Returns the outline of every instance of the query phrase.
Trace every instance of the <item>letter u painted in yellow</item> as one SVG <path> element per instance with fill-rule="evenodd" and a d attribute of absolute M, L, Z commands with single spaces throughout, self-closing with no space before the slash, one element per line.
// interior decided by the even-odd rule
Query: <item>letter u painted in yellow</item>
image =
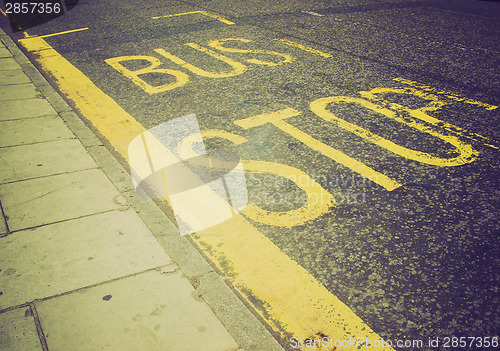
<path fill-rule="evenodd" d="M 187 43 L 183 45 L 185 45 L 193 48 L 197 50 L 215 58 L 227 64 L 233 68 L 223 72 L 212 72 L 201 69 L 193 65 L 188 63 L 180 58 L 163 49 L 155 49 L 154 51 L 170 60 L 175 63 L 197 75 L 210 78 L 223 78 L 236 76 L 241 74 L 245 72 L 247 68 L 246 66 L 225 56 L 206 48 L 194 43 Z"/>

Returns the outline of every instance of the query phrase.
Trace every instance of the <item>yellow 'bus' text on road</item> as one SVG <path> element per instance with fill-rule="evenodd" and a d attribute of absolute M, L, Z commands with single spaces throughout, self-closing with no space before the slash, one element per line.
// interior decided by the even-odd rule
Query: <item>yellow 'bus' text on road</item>
<path fill-rule="evenodd" d="M 154 56 L 136 55 L 128 55 L 105 59 L 105 62 L 129 79 L 135 84 L 150 94 L 154 94 L 164 92 L 182 87 L 189 82 L 189 75 L 181 71 L 172 69 L 157 68 L 164 63 Z M 247 66 L 235 60 L 195 43 L 185 43 L 185 45 L 221 61 L 230 66 L 229 70 L 221 72 L 213 72 L 204 70 L 192 64 L 164 49 L 160 48 L 153 50 L 158 54 L 194 74 L 202 77 L 219 79 L 232 77 L 240 75 L 247 71 Z M 295 58 L 291 55 L 270 50 L 254 49 L 245 49 L 230 47 L 223 44 L 232 41 L 237 41 L 250 44 L 251 40 L 243 38 L 222 38 L 224 39 L 213 40 L 209 42 L 209 46 L 223 52 L 239 53 L 244 54 L 265 54 L 280 58 L 280 61 L 266 61 L 255 58 L 245 59 L 248 63 L 267 66 L 279 66 L 287 63 L 291 63 Z M 173 76 L 176 80 L 160 85 L 152 85 L 145 79 L 148 74 L 161 74 Z M 125 67 L 121 62 L 132 61 L 139 60 L 148 61 L 151 65 L 136 70 L 132 70 Z"/>

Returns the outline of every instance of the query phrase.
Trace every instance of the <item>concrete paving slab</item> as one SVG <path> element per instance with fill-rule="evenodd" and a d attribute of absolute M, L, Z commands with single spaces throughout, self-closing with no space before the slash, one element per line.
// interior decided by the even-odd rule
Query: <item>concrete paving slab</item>
<path fill-rule="evenodd" d="M 101 170 L 97 169 L 91 169 L 65 174 L 27 180 L 0 185 L 0 196 L 9 227 L 12 231 L 24 229 L 112 210 L 126 208 L 125 201 Z"/>
<path fill-rule="evenodd" d="M 0 58 L 13 57 L 12 53 L 6 48 L 0 47 Z"/>
<path fill-rule="evenodd" d="M 262 324 L 256 321 L 256 318 L 231 290 L 216 272 L 212 271 L 196 279 L 199 283 L 199 287 L 195 292 L 206 301 L 224 324 L 233 334 L 239 342 L 241 347 L 244 347 L 247 351 L 254 350 L 279 351 L 283 351 L 283 349 Z"/>
<path fill-rule="evenodd" d="M 20 66 L 19 65 L 15 60 L 14 58 L 10 57 L 6 58 L 0 58 L 0 71 L 9 70 L 19 69 Z"/>
<path fill-rule="evenodd" d="M 188 281 L 177 271 L 170 273 L 164 273 L 154 270 L 133 277 L 129 277 L 71 294 L 44 301 L 36 304 L 41 323 L 46 336 L 48 347 L 51 351 L 65 350 L 143 350 L 154 351 L 158 350 L 181 351 L 189 350 L 222 351 L 238 350 L 237 344 L 203 301 L 193 297 L 195 291 Z"/>
<path fill-rule="evenodd" d="M 0 179 L 0 183 L 3 183 L 40 177 L 71 172 L 98 167 L 95 161 L 87 152 L 79 140 L 73 139 L 65 139 L 56 141 L 46 142 L 20 146 L 0 148 Z"/>
<path fill-rule="evenodd" d="M 14 84 L 16 85 L 0 86 L 0 100 L 4 101 L 7 100 L 22 99 L 26 99 L 35 98 L 41 96 L 40 93 L 33 84 Z"/>
<path fill-rule="evenodd" d="M 10 120 L 14 120 L 37 117 L 48 115 L 57 115 L 56 111 L 52 107 L 46 100 L 42 99 L 34 98 L 36 99 L 30 99 L 6 101 L 0 101 L 0 121 Z"/>
<path fill-rule="evenodd" d="M 29 83 L 31 82 L 27 75 L 20 69 L 15 69 L 17 70 L 13 70 L 2 72 L 2 78 L 0 81 L 0 85 L 4 86 L 8 85 L 19 84 Z"/>
<path fill-rule="evenodd" d="M 32 351 L 42 351 L 33 316 L 29 307 L 23 307 L 0 314 L 0 351 L 11 351 L 15 350 Z"/>
<path fill-rule="evenodd" d="M 0 147 L 28 144 L 53 140 L 74 138 L 74 135 L 60 118 L 56 116 L 46 116 L 42 117 L 29 119 L 0 122 Z"/>
<path fill-rule="evenodd" d="M 55 295 L 109 280 L 172 263 L 170 259 L 158 243 L 150 231 L 140 219 L 136 212 L 131 209 L 126 211 L 114 211 L 13 233 L 0 239 L 0 288 L 3 293 L 0 297 L 0 309 Z"/>

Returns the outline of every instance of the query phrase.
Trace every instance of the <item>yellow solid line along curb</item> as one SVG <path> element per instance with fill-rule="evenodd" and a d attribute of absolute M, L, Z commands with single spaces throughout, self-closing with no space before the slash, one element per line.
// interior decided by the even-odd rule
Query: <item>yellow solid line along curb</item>
<path fill-rule="evenodd" d="M 343 303 L 323 286 L 310 274 L 280 250 L 241 215 L 237 215 L 228 221 L 192 235 L 196 242 L 230 278 L 236 287 L 268 322 L 284 337 L 294 337 L 299 340 L 312 339 L 320 339 L 324 335 L 332 340 L 346 341 L 361 338 L 373 340 L 381 340 L 379 336 L 375 333 Z M 61 90 L 109 141 L 120 154 L 127 159 L 127 151 L 130 141 L 145 130 L 141 125 L 112 99 L 99 89 L 81 72 L 57 52 L 40 37 L 20 39 L 21 44 L 29 51 L 36 52 L 37 59 L 45 71 L 53 76 Z M 373 348 L 364 346 L 358 347 L 341 347 L 342 350 L 365 350 Z M 377 350 L 394 350 L 390 347 L 377 347 Z M 330 347 L 318 349 L 330 350 Z"/>

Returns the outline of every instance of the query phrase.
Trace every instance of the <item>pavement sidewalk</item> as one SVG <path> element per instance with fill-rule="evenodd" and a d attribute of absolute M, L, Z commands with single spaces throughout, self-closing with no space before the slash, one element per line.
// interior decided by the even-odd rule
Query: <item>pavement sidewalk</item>
<path fill-rule="evenodd" d="M 0 350 L 204 350 L 282 350 L 279 344 L 230 289 L 185 237 L 180 236 L 176 227 L 152 201 L 136 195 L 129 175 L 54 89 L 49 84 L 4 32 L 0 30 L 0 203 L 2 217 L 0 221 Z"/>

